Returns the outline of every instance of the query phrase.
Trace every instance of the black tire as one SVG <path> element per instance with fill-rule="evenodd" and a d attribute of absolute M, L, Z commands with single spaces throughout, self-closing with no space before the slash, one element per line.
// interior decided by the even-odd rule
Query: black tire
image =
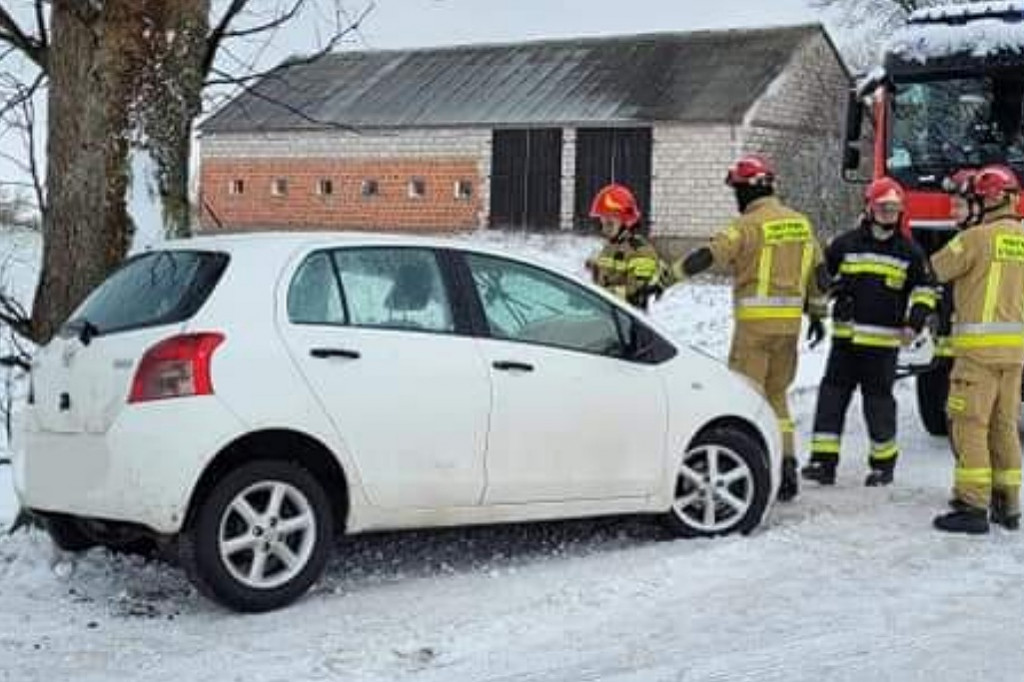
<path fill-rule="evenodd" d="M 705 525 L 693 518 L 707 508 L 703 496 L 684 506 L 682 502 L 689 496 L 705 494 L 697 491 L 696 484 L 682 473 L 682 466 L 677 477 L 673 495 L 674 505 L 663 518 L 670 531 L 681 537 L 714 537 L 740 533 L 747 534 L 759 525 L 768 507 L 771 490 L 771 479 L 768 454 L 758 441 L 743 429 L 727 426 L 702 433 L 690 446 L 681 463 L 686 465 L 690 471 L 701 471 L 701 461 L 705 463 L 705 475 L 710 448 L 718 448 L 717 458 L 727 464 L 736 464 L 731 468 L 719 467 L 720 474 L 743 474 L 743 478 L 717 487 L 713 482 L 711 487 L 717 490 L 722 488 L 736 499 L 746 502 L 747 506 L 741 511 L 724 502 L 716 502 L 715 509 L 722 512 L 721 523 Z"/>
<path fill-rule="evenodd" d="M 285 606 L 303 595 L 322 573 L 330 552 L 333 535 L 333 521 L 330 502 L 323 488 L 307 470 L 295 463 L 277 460 L 257 460 L 243 464 L 220 479 L 197 504 L 179 541 L 179 559 L 189 578 L 202 594 L 231 609 L 244 612 L 264 612 Z M 309 553 L 298 572 L 281 584 L 263 587 L 248 584 L 231 572 L 237 565 L 229 566 L 221 556 L 220 547 L 222 525 L 241 517 L 229 511 L 229 506 L 246 491 L 283 483 L 303 498 L 314 525 L 309 540 L 312 544 L 301 553 Z M 251 565 L 255 563 L 256 549 L 239 551 L 234 557 L 247 551 L 252 551 Z M 275 553 L 272 560 L 287 568 Z M 249 537 L 248 532 L 231 539 Z"/>
<path fill-rule="evenodd" d="M 41 516 L 43 525 L 53 542 L 61 550 L 71 552 L 83 552 L 100 544 L 95 538 L 86 531 L 79 520 L 69 516 L 53 514 L 46 514 Z"/>
<path fill-rule="evenodd" d="M 917 405 L 922 424 L 927 432 L 934 436 L 948 436 L 948 423 L 945 409 L 949 391 L 949 381 L 951 369 L 951 361 L 943 360 L 931 371 L 917 376 L 916 381 Z"/>

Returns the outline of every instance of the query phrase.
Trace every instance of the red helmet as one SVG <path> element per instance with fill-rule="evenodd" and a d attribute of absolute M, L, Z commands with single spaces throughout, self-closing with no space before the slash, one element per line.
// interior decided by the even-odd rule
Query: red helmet
<path fill-rule="evenodd" d="M 606 186 L 599 191 L 592 203 L 590 214 L 592 218 L 612 218 L 620 220 L 627 227 L 632 227 L 639 222 L 641 215 L 634 195 L 627 187 L 614 183 Z"/>
<path fill-rule="evenodd" d="M 887 177 L 882 177 L 872 182 L 865 191 L 865 200 L 869 208 L 872 209 L 881 204 L 888 203 L 898 203 L 902 211 L 905 204 L 905 192 L 899 183 L 891 178 Z"/>
<path fill-rule="evenodd" d="M 947 193 L 967 198 L 973 198 L 975 194 L 975 180 L 979 171 L 972 169 L 962 169 L 943 180 L 943 188 Z"/>
<path fill-rule="evenodd" d="M 741 185 L 770 186 L 775 182 L 775 171 L 771 163 L 764 157 L 753 153 L 742 157 L 730 166 L 726 179 L 726 184 L 732 187 Z"/>
<path fill-rule="evenodd" d="M 990 165 L 979 170 L 974 180 L 974 191 L 976 195 L 985 200 L 997 200 L 1009 193 L 1020 193 L 1021 187 L 1019 180 L 1013 170 L 1001 165 Z"/>

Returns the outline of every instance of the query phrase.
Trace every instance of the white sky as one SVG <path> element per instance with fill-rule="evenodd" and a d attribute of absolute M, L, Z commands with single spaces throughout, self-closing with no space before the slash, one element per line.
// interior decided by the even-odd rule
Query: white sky
<path fill-rule="evenodd" d="M 822 21 L 821 13 L 809 8 L 809 0 L 376 0 L 361 30 L 345 43 L 349 49 L 364 49 L 430 46 L 485 42 L 505 42 L 547 38 L 657 32 L 679 32 L 692 30 L 789 24 Z M 284 30 L 266 58 L 278 61 L 290 53 L 308 51 L 317 44 L 317 30 L 327 31 L 335 24 L 327 18 L 308 16 Z M 354 16 L 368 6 L 371 0 L 345 0 L 345 5 Z"/>
<path fill-rule="evenodd" d="M 367 19 L 362 35 L 367 47 L 400 47 L 490 41 L 509 41 L 541 38 L 660 31 L 684 31 L 708 28 L 794 23 L 817 20 L 819 14 L 808 8 L 807 0 L 377 0 L 375 8 Z"/>

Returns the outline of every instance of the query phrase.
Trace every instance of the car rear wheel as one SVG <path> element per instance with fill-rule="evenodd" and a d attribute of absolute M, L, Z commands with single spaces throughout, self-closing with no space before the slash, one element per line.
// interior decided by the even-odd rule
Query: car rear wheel
<path fill-rule="evenodd" d="M 681 459 L 678 465 L 673 505 L 666 518 L 668 527 L 682 537 L 712 537 L 751 531 L 759 524 L 767 508 L 771 489 L 771 479 L 768 464 L 768 455 L 760 444 L 743 430 L 733 427 L 720 427 L 700 435 Z"/>
<path fill-rule="evenodd" d="M 203 594 L 232 609 L 247 612 L 263 612 L 284 606 L 301 596 L 321 574 L 329 554 L 334 529 L 329 501 L 322 487 L 307 470 L 289 461 L 257 460 L 241 466 L 219 480 L 198 505 L 180 544 L 181 561 L 190 579 Z"/>

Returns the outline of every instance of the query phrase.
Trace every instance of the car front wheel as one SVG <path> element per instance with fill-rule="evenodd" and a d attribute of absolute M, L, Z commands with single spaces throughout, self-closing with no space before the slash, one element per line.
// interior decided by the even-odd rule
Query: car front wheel
<path fill-rule="evenodd" d="M 294 463 L 274 460 L 258 460 L 240 466 L 217 482 L 199 504 L 180 542 L 181 561 L 190 579 L 203 594 L 232 609 L 247 612 L 263 612 L 284 606 L 301 596 L 321 574 L 329 554 L 333 528 L 330 504 L 322 487 L 307 470 Z"/>
<path fill-rule="evenodd" d="M 751 531 L 759 524 L 767 508 L 771 489 L 768 455 L 760 444 L 743 430 L 732 427 L 721 427 L 701 434 L 682 457 L 677 466 L 673 503 L 666 520 L 671 530 L 682 537 L 712 537 Z"/>

